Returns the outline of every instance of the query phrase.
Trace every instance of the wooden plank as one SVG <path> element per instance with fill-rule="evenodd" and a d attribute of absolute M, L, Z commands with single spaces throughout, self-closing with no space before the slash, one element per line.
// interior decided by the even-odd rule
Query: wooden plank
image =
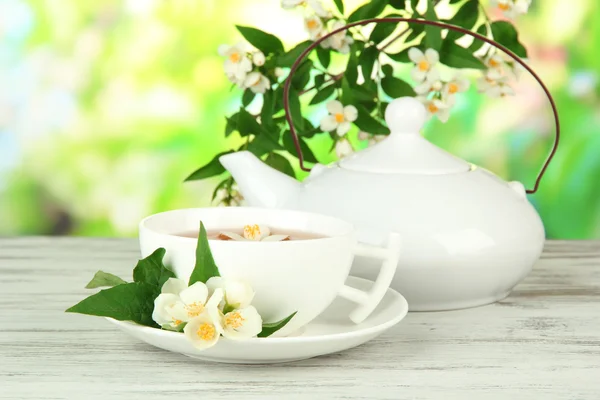
<path fill-rule="evenodd" d="M 97 269 L 102 269 L 128 279 L 139 253 L 136 240 L 69 238 L 7 238 L 0 241 L 0 399 L 154 399 L 185 396 L 231 399 L 478 399 L 600 399 L 600 241 L 555 241 L 547 243 L 543 256 L 532 272 L 507 299 L 489 306 L 449 312 L 412 313 L 390 332 L 361 347 L 346 352 L 290 364 L 267 366 L 243 366 L 203 363 L 159 350 L 124 335 L 102 319 L 63 313 L 64 309 L 80 300 L 88 293 L 83 287 Z"/>

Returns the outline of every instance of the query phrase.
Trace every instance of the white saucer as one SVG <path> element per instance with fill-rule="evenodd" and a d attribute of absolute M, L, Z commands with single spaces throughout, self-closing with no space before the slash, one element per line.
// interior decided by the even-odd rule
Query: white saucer
<path fill-rule="evenodd" d="M 301 360 L 332 353 L 338 352 L 358 346 L 374 338 L 394 326 L 404 318 L 408 311 L 408 304 L 402 295 L 389 288 L 383 299 L 374 312 L 362 323 L 357 325 L 351 322 L 348 317 L 355 304 L 341 298 L 336 299 L 332 305 L 322 314 L 306 326 L 302 332 L 294 336 L 271 338 L 255 338 L 243 341 L 234 341 L 221 338 L 215 346 L 205 350 L 198 350 L 189 343 L 183 334 L 138 325 L 131 322 L 107 319 L 125 332 L 153 346 L 202 360 L 225 363 L 256 364 L 278 363 Z M 368 290 L 374 282 L 364 279 L 350 276 L 346 283 L 358 289 Z"/>

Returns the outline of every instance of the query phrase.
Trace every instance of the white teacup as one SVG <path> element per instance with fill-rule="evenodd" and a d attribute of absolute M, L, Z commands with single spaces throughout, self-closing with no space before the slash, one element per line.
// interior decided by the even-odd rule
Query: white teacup
<path fill-rule="evenodd" d="M 221 275 L 225 278 L 244 280 L 252 286 L 256 293 L 252 303 L 266 322 L 278 321 L 297 311 L 295 317 L 275 336 L 285 336 L 304 326 L 325 310 L 338 295 L 359 304 L 349 316 L 354 323 L 359 323 L 369 316 L 382 299 L 390 284 L 396 269 L 400 253 L 400 237 L 396 234 L 391 234 L 386 248 L 368 246 L 357 243 L 355 230 L 351 224 L 336 218 L 305 212 L 256 208 L 233 207 L 229 208 L 204 208 L 175 210 L 149 216 L 140 222 L 140 241 L 142 257 L 146 257 L 161 246 L 166 249 L 165 263 L 171 267 L 179 279 L 188 280 L 194 267 L 197 239 L 178 235 L 184 232 L 199 232 L 199 221 L 203 222 L 208 231 L 240 231 L 246 224 L 261 224 L 280 232 L 304 232 L 321 238 L 271 242 L 209 240 L 210 248 Z M 345 285 L 355 254 L 382 260 L 380 272 L 376 281 L 368 293 Z"/>

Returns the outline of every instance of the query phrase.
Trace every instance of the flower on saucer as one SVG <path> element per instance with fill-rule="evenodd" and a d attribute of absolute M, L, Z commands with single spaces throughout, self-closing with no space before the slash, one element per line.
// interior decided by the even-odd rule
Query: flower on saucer
<path fill-rule="evenodd" d="M 332 100 L 327 105 L 327 109 L 330 113 L 321 120 L 320 127 L 323 131 L 328 132 L 335 130 L 338 136 L 343 137 L 350 129 L 351 123 L 357 119 L 358 115 L 357 109 L 352 105 L 344 106 L 340 101 Z"/>
<path fill-rule="evenodd" d="M 152 317 L 157 324 L 166 329 L 173 330 L 177 330 L 184 323 L 189 322 L 192 318 L 200 316 L 204 312 L 209 292 L 207 286 L 201 282 L 197 282 L 188 287 L 183 280 L 175 278 L 169 278 L 165 283 L 161 289 L 161 294 L 155 299 Z"/>
<path fill-rule="evenodd" d="M 289 240 L 289 235 L 271 235 L 271 231 L 267 226 L 256 224 L 252 224 L 250 225 L 245 225 L 243 229 L 242 235 L 237 233 L 228 231 L 224 231 L 220 232 L 218 238 L 222 240 L 249 241 L 260 241 L 264 242 L 275 241 L 284 241 Z"/>
<path fill-rule="evenodd" d="M 214 293 L 218 289 L 223 292 L 223 300 L 220 305 L 225 309 L 245 308 L 250 305 L 254 297 L 255 293 L 251 286 L 247 283 L 242 281 L 227 279 L 220 277 L 211 277 L 206 283 L 209 290 Z"/>
<path fill-rule="evenodd" d="M 183 329 L 184 334 L 189 341 L 197 348 L 201 350 L 214 346 L 218 342 L 220 335 L 221 325 L 220 321 L 215 320 L 214 316 L 218 314 L 218 305 L 221 301 L 223 297 L 223 293 L 221 289 L 217 289 L 206 304 L 206 311 L 191 319 L 188 322 Z"/>
<path fill-rule="evenodd" d="M 255 337 L 262 331 L 262 319 L 255 307 L 251 306 L 237 309 L 224 313 L 219 310 L 212 309 L 212 320 L 216 321 L 215 326 L 218 332 L 226 338 L 233 340 L 243 340 Z"/>

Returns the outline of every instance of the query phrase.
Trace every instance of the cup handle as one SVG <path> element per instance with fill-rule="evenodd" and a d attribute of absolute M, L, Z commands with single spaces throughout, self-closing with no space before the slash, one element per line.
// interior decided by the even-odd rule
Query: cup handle
<path fill-rule="evenodd" d="M 382 260 L 379 273 L 376 280 L 369 291 L 364 291 L 345 285 L 341 289 L 339 295 L 359 305 L 350 314 L 350 319 L 357 324 L 363 322 L 373 311 L 382 300 L 391 283 L 397 268 L 401 252 L 401 239 L 399 234 L 393 232 L 388 235 L 387 245 L 383 247 L 372 246 L 358 243 L 354 253 L 358 255 Z"/>

